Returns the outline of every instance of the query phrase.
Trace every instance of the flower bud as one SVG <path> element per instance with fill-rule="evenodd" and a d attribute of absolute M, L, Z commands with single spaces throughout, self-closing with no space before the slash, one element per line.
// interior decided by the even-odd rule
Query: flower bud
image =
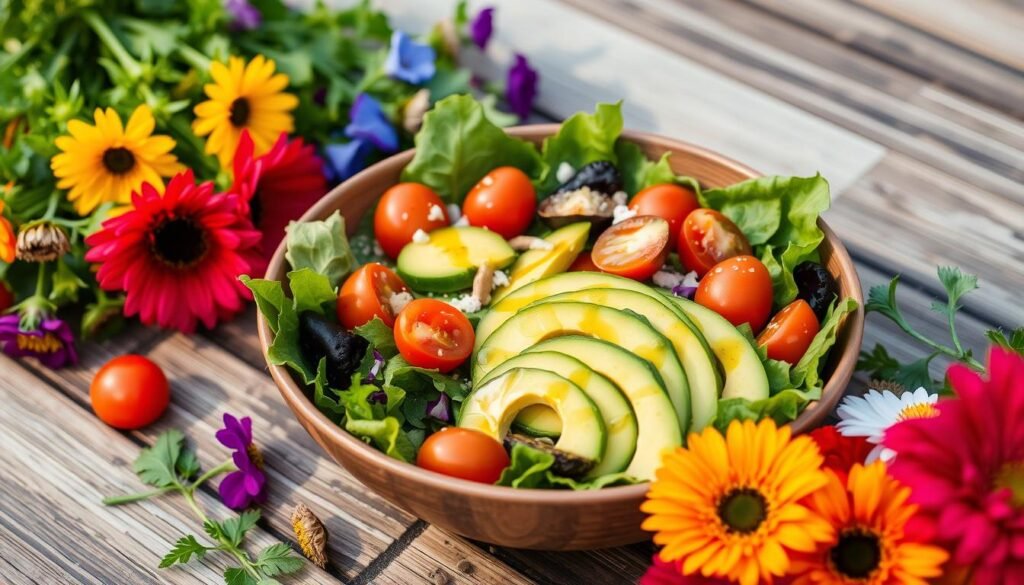
<path fill-rule="evenodd" d="M 323 523 L 305 504 L 299 503 L 295 508 L 291 517 L 294 532 L 304 555 L 311 561 L 322 569 L 326 567 L 327 561 L 326 557 L 328 533 Z"/>
<path fill-rule="evenodd" d="M 16 253 L 18 259 L 27 262 L 49 262 L 61 257 L 70 250 L 70 243 L 66 234 L 62 228 L 46 221 L 23 227 L 17 236 Z"/>

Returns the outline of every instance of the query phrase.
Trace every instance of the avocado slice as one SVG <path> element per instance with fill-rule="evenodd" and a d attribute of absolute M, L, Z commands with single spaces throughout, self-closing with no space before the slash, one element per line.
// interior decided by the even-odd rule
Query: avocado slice
<path fill-rule="evenodd" d="M 485 264 L 497 269 L 507 267 L 515 258 L 515 252 L 501 236 L 484 228 L 462 226 L 443 228 L 430 232 L 428 242 L 412 242 L 403 247 L 396 261 L 397 272 L 410 287 L 417 291 L 446 293 L 471 288 L 478 267 Z"/>
<path fill-rule="evenodd" d="M 590 223 L 582 222 L 568 225 L 553 232 L 543 239 L 553 246 L 549 249 L 528 250 L 521 255 L 512 267 L 507 285 L 496 290 L 492 296 L 492 303 L 521 287 L 550 275 L 564 272 L 575 260 L 586 244 L 590 229 Z"/>
<path fill-rule="evenodd" d="M 638 431 L 636 418 L 629 402 L 620 390 L 605 377 L 596 373 L 580 361 L 562 353 L 552 352 L 532 352 L 513 357 L 489 372 L 479 383 L 485 385 L 491 380 L 510 370 L 521 368 L 534 368 L 549 371 L 567 379 L 580 387 L 595 404 L 600 412 L 607 431 L 607 446 L 603 459 L 589 471 L 588 477 L 595 477 L 624 470 L 630 462 L 635 451 Z M 537 428 L 547 436 L 560 436 L 562 432 L 562 422 L 555 410 L 543 405 L 532 405 L 521 411 L 515 420 L 515 424 L 523 424 L 528 428 Z"/>
<path fill-rule="evenodd" d="M 626 471 L 629 475 L 642 480 L 654 479 L 656 469 L 660 466 L 663 453 L 682 444 L 684 436 L 679 426 L 660 375 L 649 363 L 633 354 L 611 343 L 590 337 L 571 335 L 546 339 L 528 349 L 526 355 L 536 352 L 557 352 L 573 356 L 596 372 L 606 377 L 619 387 L 627 397 L 637 418 L 638 434 L 636 451 Z"/>
<path fill-rule="evenodd" d="M 563 423 L 563 432 L 554 446 L 560 450 L 598 463 L 604 456 L 606 445 L 606 429 L 598 408 L 580 387 L 565 378 L 544 370 L 524 368 L 509 371 L 485 384 L 478 385 L 465 400 L 459 416 L 458 426 L 478 430 L 502 442 L 507 434 L 514 418 L 525 407 L 536 404 L 543 404 L 555 410 Z"/>

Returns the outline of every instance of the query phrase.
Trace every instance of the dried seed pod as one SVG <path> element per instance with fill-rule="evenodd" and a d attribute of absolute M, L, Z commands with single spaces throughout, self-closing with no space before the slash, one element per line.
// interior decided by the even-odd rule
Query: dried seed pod
<path fill-rule="evenodd" d="M 430 109 L 430 93 L 428 89 L 421 89 L 414 94 L 405 105 L 402 111 L 402 122 L 403 126 L 409 133 L 414 134 L 419 130 L 422 125 L 424 115 Z"/>
<path fill-rule="evenodd" d="M 483 264 L 478 269 L 473 281 L 472 292 L 472 296 L 478 300 L 482 306 L 490 301 L 494 273 L 494 268 L 487 264 Z"/>
<path fill-rule="evenodd" d="M 326 567 L 327 561 L 326 557 L 328 533 L 320 519 L 304 503 L 299 503 L 295 508 L 291 517 L 294 532 L 304 555 L 316 565 L 322 569 Z"/>
<path fill-rule="evenodd" d="M 16 245 L 16 254 L 18 259 L 27 262 L 48 262 L 58 259 L 70 250 L 70 243 L 66 234 L 62 228 L 49 222 L 42 222 L 22 228 L 18 235 Z"/>

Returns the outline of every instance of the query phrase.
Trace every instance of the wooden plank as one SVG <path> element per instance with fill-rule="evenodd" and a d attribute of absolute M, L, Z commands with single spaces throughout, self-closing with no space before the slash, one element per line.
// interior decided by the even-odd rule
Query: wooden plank
<path fill-rule="evenodd" d="M 384 570 L 370 581 L 375 584 L 407 585 L 411 583 L 476 584 L 525 584 L 533 582 L 493 556 L 466 540 L 433 526 L 429 526 L 403 552 L 390 562 Z"/>
<path fill-rule="evenodd" d="M 580 110 L 591 110 L 596 102 L 622 99 L 628 127 L 660 132 L 725 152 L 769 173 L 806 174 L 820 170 L 832 179 L 840 192 L 873 165 L 884 149 L 837 126 L 736 81 L 619 27 L 552 0 L 525 0 L 500 5 L 496 38 L 487 52 L 503 65 L 509 63 L 513 50 L 525 53 L 541 74 L 540 109 L 556 117 L 566 117 Z M 413 3 L 390 0 L 383 3 L 399 26 L 412 30 L 424 30 L 431 22 L 446 16 L 444 3 Z M 499 71 L 494 64 L 484 63 L 471 52 L 465 58 L 477 70 Z"/>
<path fill-rule="evenodd" d="M 914 27 L 921 29 L 954 45 L 958 45 L 1019 70 L 1024 70 L 1024 12 L 1019 4 L 992 0 L 900 0 L 853 0 L 859 4 L 864 5 Z"/>

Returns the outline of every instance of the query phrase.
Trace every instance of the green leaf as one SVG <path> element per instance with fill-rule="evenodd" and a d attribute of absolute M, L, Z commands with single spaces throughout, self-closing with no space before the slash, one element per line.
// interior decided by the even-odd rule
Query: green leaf
<path fill-rule="evenodd" d="M 790 389 L 764 399 L 753 402 L 742 398 L 735 398 L 719 400 L 717 414 L 713 424 L 719 431 L 724 433 L 729 425 L 734 420 L 749 420 L 758 421 L 766 417 L 771 418 L 779 425 L 794 421 L 807 403 L 809 398 L 798 390 Z"/>
<path fill-rule="evenodd" d="M 445 393 L 456 402 L 461 402 L 469 392 L 469 386 L 468 381 L 459 379 L 452 374 L 444 374 L 435 369 L 426 369 L 410 365 L 401 355 L 397 355 L 388 360 L 384 373 L 384 385 L 393 385 L 404 389 L 409 393 L 425 392 L 432 387 L 436 391 Z"/>
<path fill-rule="evenodd" d="M 542 146 L 541 155 L 545 164 L 540 179 L 540 195 L 546 195 L 554 191 L 560 183 L 556 176 L 558 167 L 563 163 L 567 163 L 575 169 L 596 161 L 604 161 L 617 162 L 616 143 L 623 128 L 623 118 L 621 110 L 621 101 L 613 104 L 598 104 L 593 114 L 581 112 L 575 114 L 565 121 L 555 135 L 545 139 Z"/>
<path fill-rule="evenodd" d="M 308 268 L 314 272 L 326 276 L 330 288 L 338 288 L 343 280 L 357 265 L 347 238 L 344 217 L 336 211 L 324 221 L 300 222 L 291 222 L 286 229 L 286 242 L 287 248 L 286 257 L 293 270 Z"/>
<path fill-rule="evenodd" d="M 234 547 L 238 547 L 244 539 L 247 532 L 254 527 L 262 515 L 259 510 L 246 510 L 238 516 L 226 520 L 221 523 L 222 531 L 225 537 Z"/>
<path fill-rule="evenodd" d="M 896 275 L 890 281 L 888 285 L 877 285 L 870 288 L 868 298 L 864 308 L 867 313 L 877 312 L 884 315 L 897 323 L 903 323 L 903 318 L 898 308 L 896 298 L 896 292 L 899 284 L 900 276 Z"/>
<path fill-rule="evenodd" d="M 946 291 L 948 298 L 950 309 L 959 309 L 959 299 L 971 291 L 978 289 L 978 280 L 977 276 L 963 273 L 959 268 L 946 266 L 940 266 L 937 270 L 939 279 Z"/>
<path fill-rule="evenodd" d="M 825 358 L 836 341 L 841 323 L 846 315 L 856 310 L 860 304 L 854 299 L 850 297 L 831 305 L 821 326 L 808 348 L 800 360 L 793 368 L 791 372 L 791 380 L 795 388 L 816 389 L 821 389 L 824 381 L 819 377 L 825 364 Z"/>
<path fill-rule="evenodd" d="M 307 311 L 312 311 L 322 316 L 332 316 L 336 313 L 335 308 L 337 297 L 336 289 L 331 285 L 327 276 L 307 267 L 292 271 L 288 273 L 289 284 L 294 300 L 294 308 L 297 315 Z"/>
<path fill-rule="evenodd" d="M 207 551 L 212 549 L 199 543 L 193 535 L 187 535 L 179 539 L 169 553 L 163 557 L 158 568 L 166 568 L 179 563 L 187 563 L 194 555 L 197 560 L 201 560 Z"/>
<path fill-rule="evenodd" d="M 388 417 L 382 420 L 357 420 L 349 418 L 345 423 L 346 430 L 356 436 L 375 445 L 379 450 L 396 459 L 407 462 L 414 462 L 416 454 L 416 447 L 402 429 L 399 420 L 394 417 Z"/>
<path fill-rule="evenodd" d="M 587 480 L 577 480 L 556 475 L 549 470 L 555 461 L 554 455 L 517 442 L 512 448 L 509 466 L 502 473 L 495 485 L 532 489 L 553 488 L 580 490 L 592 490 L 614 485 L 626 485 L 636 483 L 636 480 L 623 473 L 615 473 Z"/>
<path fill-rule="evenodd" d="M 928 356 L 905 365 L 901 365 L 892 378 L 893 381 L 911 391 L 919 387 L 923 387 L 931 392 L 936 391 L 938 386 L 929 373 L 929 368 L 931 361 L 939 354 L 933 353 Z"/>
<path fill-rule="evenodd" d="M 211 519 L 207 519 L 203 525 L 204 532 L 214 540 L 219 541 L 225 537 L 225 533 L 221 524 Z"/>
<path fill-rule="evenodd" d="M 882 380 L 893 380 L 901 366 L 900 362 L 891 356 L 885 347 L 877 343 L 871 351 L 862 351 L 857 365 L 858 370 L 867 372 L 872 378 Z"/>
<path fill-rule="evenodd" d="M 176 463 L 176 470 L 179 477 L 183 479 L 190 479 L 197 474 L 200 469 L 200 465 L 198 459 L 194 450 L 186 448 L 181 451 Z"/>
<path fill-rule="evenodd" d="M 375 316 L 372 320 L 353 329 L 354 332 L 368 341 L 371 347 L 377 349 L 386 359 L 397 355 L 398 351 L 395 344 L 393 328 L 387 326 L 379 317 Z"/>
<path fill-rule="evenodd" d="M 290 304 L 286 298 L 281 282 L 262 279 L 253 279 L 246 275 L 242 275 L 238 278 L 252 292 L 259 311 L 264 315 L 272 332 L 277 334 L 279 327 L 279 320 L 283 305 Z"/>
<path fill-rule="evenodd" d="M 514 166 L 524 171 L 528 176 L 535 177 L 540 175 L 543 164 L 535 147 L 530 143 L 510 136 L 488 119 L 481 104 L 468 95 L 454 95 L 440 101 L 425 115 L 423 126 L 415 138 L 416 152 L 413 159 L 403 172 L 402 180 L 422 183 L 432 188 L 448 203 L 460 203 L 465 195 L 484 175 L 499 166 Z"/>
<path fill-rule="evenodd" d="M 258 583 L 252 575 L 243 568 L 239 567 L 232 567 L 225 570 L 224 577 L 226 585 L 258 585 Z"/>
<path fill-rule="evenodd" d="M 616 153 L 618 160 L 618 168 L 623 179 L 624 187 L 627 193 L 634 195 L 648 187 L 661 184 L 679 184 L 689 188 L 695 193 L 701 194 L 700 183 L 691 177 L 681 176 L 675 174 L 670 164 L 671 153 L 666 151 L 657 162 L 650 161 L 637 144 L 620 139 L 616 145 Z"/>
<path fill-rule="evenodd" d="M 266 575 L 271 576 L 293 573 L 302 569 L 305 563 L 302 557 L 296 556 L 290 546 L 284 543 L 277 543 L 264 548 L 259 554 L 255 563 Z"/>
<path fill-rule="evenodd" d="M 176 429 L 172 429 L 161 434 L 152 447 L 144 448 L 134 463 L 133 469 L 143 482 L 158 487 L 167 487 L 177 484 L 176 465 L 184 443 L 184 435 Z"/>
<path fill-rule="evenodd" d="M 990 330 L 985 333 L 986 337 L 995 344 L 999 346 L 1016 352 L 1016 353 L 1024 355 L 1024 327 L 1019 327 L 1011 331 L 1009 337 L 1001 330 Z"/>
<path fill-rule="evenodd" d="M 85 282 L 74 272 L 66 262 L 65 258 L 57 259 L 56 266 L 57 268 L 52 277 L 52 287 L 49 297 L 50 300 L 59 305 L 66 303 L 78 301 L 78 292 L 87 286 Z"/>

